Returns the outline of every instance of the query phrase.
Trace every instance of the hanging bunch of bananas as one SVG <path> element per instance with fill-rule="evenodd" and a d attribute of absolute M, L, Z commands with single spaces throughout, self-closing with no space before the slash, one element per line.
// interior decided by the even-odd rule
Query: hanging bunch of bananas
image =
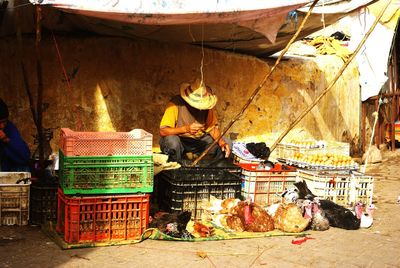
<path fill-rule="evenodd" d="M 336 55 L 343 59 L 343 61 L 346 61 L 351 54 L 351 53 L 348 48 L 344 47 L 339 40 L 336 39 L 332 37 L 321 36 L 317 36 L 308 43 L 316 48 L 318 53 L 322 55 Z"/>

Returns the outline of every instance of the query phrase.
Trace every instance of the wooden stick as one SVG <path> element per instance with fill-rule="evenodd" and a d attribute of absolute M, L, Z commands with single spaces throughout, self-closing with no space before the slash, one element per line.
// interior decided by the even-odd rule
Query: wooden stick
<path fill-rule="evenodd" d="M 42 121 L 43 105 L 42 106 L 43 100 L 43 77 L 42 73 L 41 52 L 40 44 L 41 40 L 41 24 L 42 16 L 41 9 L 42 9 L 40 5 L 36 5 L 36 43 L 35 41 L 36 49 L 36 54 L 37 78 L 38 82 L 37 91 L 37 100 L 36 104 L 37 118 L 37 124 L 39 156 L 39 163 L 41 168 L 44 168 L 44 137 Z"/>
<path fill-rule="evenodd" d="M 35 124 L 36 127 L 37 124 L 37 118 L 36 111 L 34 106 L 34 102 L 29 83 L 29 81 L 28 77 L 23 58 L 22 39 L 22 34 L 20 16 L 20 10 L 18 7 L 15 11 L 16 36 L 17 40 L 17 60 L 20 62 L 22 73 L 24 85 L 24 88 L 27 94 L 29 102 L 31 112 L 33 120 Z M 13 3 L 18 4 L 19 2 L 20 1 L 16 1 Z"/>
<path fill-rule="evenodd" d="M 275 142 L 270 148 L 271 153 L 275 149 L 277 145 L 288 133 L 295 125 L 299 123 L 304 116 L 323 98 L 334 85 L 340 77 L 349 64 L 355 57 L 360 50 L 371 33 L 372 32 L 382 16 L 389 5 L 391 1 L 389 0 L 376 19 L 373 24 L 365 35 L 356 49 L 353 53 L 341 68 L 335 77 L 325 90 L 314 100 L 312 104 L 310 104 L 308 108 L 301 113 L 289 126 L 279 137 Z"/>
<path fill-rule="evenodd" d="M 271 75 L 281 60 L 284 55 L 288 50 L 290 46 L 296 39 L 300 33 L 309 17 L 311 14 L 311 12 L 319 0 L 315 0 L 307 13 L 300 26 L 296 32 L 283 50 L 273 66 L 270 70 L 264 77 L 262 81 L 258 86 L 253 92 L 250 97 L 242 108 L 240 112 L 233 118 L 225 129 L 220 135 L 196 160 L 192 163 L 192 167 L 196 165 L 210 150 L 227 132 L 232 126 L 240 117 L 252 102 L 255 96 L 259 93 L 261 89 L 265 84 L 267 80 Z"/>

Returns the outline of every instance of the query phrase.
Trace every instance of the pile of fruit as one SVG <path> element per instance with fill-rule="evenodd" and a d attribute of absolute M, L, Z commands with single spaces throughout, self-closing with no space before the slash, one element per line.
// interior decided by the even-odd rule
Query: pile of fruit
<path fill-rule="evenodd" d="M 351 156 L 341 155 L 330 153 L 322 153 L 314 154 L 310 155 L 301 153 L 294 153 L 293 157 L 288 160 L 294 163 L 292 164 L 302 164 L 306 166 L 309 166 L 325 168 L 357 168 L 357 163 L 353 160 Z"/>

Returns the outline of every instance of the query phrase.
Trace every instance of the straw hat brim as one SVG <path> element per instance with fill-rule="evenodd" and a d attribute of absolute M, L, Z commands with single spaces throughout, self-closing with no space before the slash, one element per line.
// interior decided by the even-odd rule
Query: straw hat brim
<path fill-rule="evenodd" d="M 183 83 L 180 88 L 180 94 L 183 99 L 191 106 L 197 109 L 202 110 L 208 110 L 213 108 L 216 105 L 218 98 L 206 87 L 201 90 L 206 91 L 206 94 L 200 95 L 200 90 L 196 89 L 192 89 L 190 84 L 188 83 Z"/>

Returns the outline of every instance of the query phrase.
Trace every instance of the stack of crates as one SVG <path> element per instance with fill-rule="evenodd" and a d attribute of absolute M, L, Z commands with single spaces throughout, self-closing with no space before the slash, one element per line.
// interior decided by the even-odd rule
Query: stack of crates
<path fill-rule="evenodd" d="M 374 178 L 358 171 L 359 165 L 353 161 L 350 155 L 350 143 L 330 141 L 322 141 L 320 142 L 305 142 L 297 144 L 280 144 L 277 146 L 278 152 L 278 158 L 282 161 L 297 166 L 298 168 L 297 180 L 301 180 L 306 182 L 308 187 L 313 193 L 321 198 L 331 200 L 339 205 L 348 206 L 352 206 L 359 201 L 366 203 L 372 203 Z M 301 158 L 295 156 L 299 154 L 303 154 Z M 330 159 L 334 159 L 330 164 Z"/>
<path fill-rule="evenodd" d="M 358 171 L 346 170 L 331 171 L 321 170 L 310 170 L 298 169 L 298 179 L 306 182 L 308 187 L 312 193 L 324 199 L 328 199 L 340 205 L 347 206 L 353 206 L 356 202 L 360 201 L 367 204 L 371 204 L 373 195 L 374 177 L 366 175 Z"/>
<path fill-rule="evenodd" d="M 149 193 L 153 192 L 153 183 L 154 169 L 152 154 L 152 135 L 141 129 L 136 129 L 130 132 L 78 132 L 63 128 L 61 132 L 59 158 L 60 158 L 59 169 L 60 187 L 58 191 L 57 224 L 56 231 L 63 235 L 64 241 L 70 244 L 94 244 L 100 242 L 115 242 L 135 239 L 139 239 L 141 235 L 148 225 L 150 197 Z"/>
<path fill-rule="evenodd" d="M 0 226 L 5 225 L 27 225 L 29 218 L 29 210 L 30 180 L 31 174 L 28 172 L 0 172 Z"/>

